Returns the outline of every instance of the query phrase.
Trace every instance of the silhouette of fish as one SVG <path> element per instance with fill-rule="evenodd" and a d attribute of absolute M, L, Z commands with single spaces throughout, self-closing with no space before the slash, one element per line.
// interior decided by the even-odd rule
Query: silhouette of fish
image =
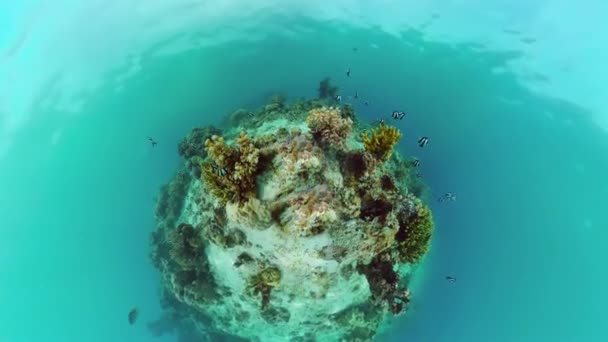
<path fill-rule="evenodd" d="M 155 140 L 148 136 L 147 138 L 150 142 L 152 146 L 153 147 L 154 147 L 158 144 L 157 143 Z"/>
<path fill-rule="evenodd" d="M 128 321 L 130 325 L 132 325 L 137 321 L 138 315 L 138 310 L 137 308 L 133 308 L 129 311 L 128 316 Z"/>

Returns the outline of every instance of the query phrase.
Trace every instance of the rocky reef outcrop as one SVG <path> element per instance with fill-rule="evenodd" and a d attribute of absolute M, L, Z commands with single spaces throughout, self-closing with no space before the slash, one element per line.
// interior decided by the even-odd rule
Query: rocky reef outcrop
<path fill-rule="evenodd" d="M 424 188 L 410 163 L 394 149 L 402 135 L 397 128 L 383 123 L 370 128 L 358 123 L 352 106 L 338 106 L 329 95 L 336 90 L 325 79 L 320 86 L 320 98 L 289 103 L 279 96 L 257 111 L 240 110 L 230 116 L 226 128 L 204 127 L 195 129 L 180 144 L 178 150 L 186 160 L 184 167 L 162 190 L 156 209 L 157 226 L 151 237 L 151 257 L 161 274 L 165 305 L 182 321 L 186 316 L 193 330 L 204 336 L 222 334 L 247 341 L 371 341 L 386 316 L 406 313 L 411 294 L 408 289 L 407 274 L 428 250 L 433 227 L 432 212 L 419 198 Z M 154 327 L 163 327 L 160 320 Z"/>

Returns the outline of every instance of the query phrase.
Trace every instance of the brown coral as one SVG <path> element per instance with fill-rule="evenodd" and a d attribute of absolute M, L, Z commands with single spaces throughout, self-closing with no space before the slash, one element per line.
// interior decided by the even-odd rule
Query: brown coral
<path fill-rule="evenodd" d="M 249 279 L 248 284 L 246 290 L 251 295 L 256 295 L 261 294 L 261 306 L 262 310 L 268 309 L 268 306 L 272 289 L 279 285 L 281 278 L 281 273 L 279 269 L 275 267 L 271 266 L 264 266 L 262 270 L 257 274 L 253 276 Z"/>
<path fill-rule="evenodd" d="M 222 202 L 243 202 L 255 196 L 256 176 L 258 173 L 258 164 L 260 153 L 259 149 L 255 147 L 253 141 L 242 131 L 236 142 L 236 147 L 226 145 L 223 137 L 213 136 L 205 142 L 208 155 L 211 160 L 203 164 L 202 169 L 202 176 L 210 191 Z"/>
<path fill-rule="evenodd" d="M 366 132 L 362 136 L 365 150 L 369 152 L 377 159 L 384 162 L 388 160 L 391 156 L 395 146 L 401 137 L 401 133 L 397 128 L 383 124 L 382 124 L 376 129 L 371 129 L 371 138 Z"/>
<path fill-rule="evenodd" d="M 350 118 L 343 118 L 341 114 L 340 109 L 332 107 L 320 107 L 311 110 L 309 115 L 306 120 L 309 127 L 314 138 L 322 144 L 333 145 L 340 147 L 344 145 L 346 138 L 351 134 L 353 122 Z"/>

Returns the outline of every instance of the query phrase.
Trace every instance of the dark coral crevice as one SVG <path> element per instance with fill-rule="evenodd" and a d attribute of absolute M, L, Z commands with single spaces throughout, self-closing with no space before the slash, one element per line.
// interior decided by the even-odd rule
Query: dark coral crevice
<path fill-rule="evenodd" d="M 383 198 L 375 199 L 366 198 L 362 201 L 361 205 L 360 214 L 360 218 L 367 221 L 371 221 L 375 218 L 379 218 L 382 223 L 386 220 L 386 216 L 392 211 L 393 205 L 387 200 Z"/>
<path fill-rule="evenodd" d="M 399 288 L 399 277 L 394 268 L 394 262 L 388 254 L 382 254 L 375 257 L 369 264 L 365 265 L 360 264 L 356 267 L 359 273 L 365 275 L 368 282 L 371 293 L 372 302 L 376 305 L 388 304 L 390 311 L 394 314 L 400 314 L 405 310 L 405 306 L 409 301 L 409 291 Z"/>

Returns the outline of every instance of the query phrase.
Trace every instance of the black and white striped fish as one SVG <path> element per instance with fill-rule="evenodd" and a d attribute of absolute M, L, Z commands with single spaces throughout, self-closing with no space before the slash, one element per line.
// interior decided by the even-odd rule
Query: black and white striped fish
<path fill-rule="evenodd" d="M 420 138 L 419 137 L 418 144 L 421 148 L 425 147 L 428 143 L 429 142 L 429 138 L 425 136 Z"/>
<path fill-rule="evenodd" d="M 402 120 L 405 116 L 406 114 L 402 111 L 393 111 L 391 116 L 395 119 L 398 120 Z"/>
<path fill-rule="evenodd" d="M 227 167 L 219 168 L 219 166 L 215 163 L 213 163 L 212 166 L 213 170 L 217 173 L 218 176 L 224 176 L 228 173 L 228 169 Z"/>
<path fill-rule="evenodd" d="M 335 99 L 339 102 L 341 102 L 342 98 L 342 96 L 340 95 L 336 95 Z"/>
<path fill-rule="evenodd" d="M 418 159 L 414 159 L 416 160 L 412 161 L 412 165 L 415 167 L 419 167 L 420 163 L 420 160 Z"/>

